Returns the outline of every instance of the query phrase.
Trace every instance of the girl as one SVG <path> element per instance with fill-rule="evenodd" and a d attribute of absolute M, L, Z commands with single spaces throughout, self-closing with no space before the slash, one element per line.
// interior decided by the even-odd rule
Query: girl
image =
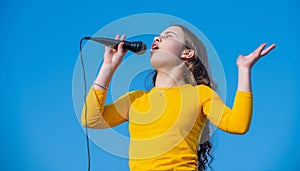
<path fill-rule="evenodd" d="M 123 43 L 118 44 L 117 49 L 105 47 L 104 61 L 97 77 L 86 99 L 88 108 L 86 115 L 83 110 L 81 121 L 83 125 L 92 128 L 101 129 L 115 126 L 129 120 L 130 145 L 129 146 L 129 167 L 132 171 L 155 170 L 205 170 L 207 161 L 206 153 L 210 150 L 211 146 L 205 134 L 207 128 L 207 122 L 209 121 L 222 130 L 230 133 L 239 134 L 245 134 L 249 128 L 252 114 L 252 98 L 250 76 L 252 66 L 263 56 L 275 48 L 275 43 L 264 50 L 266 44 L 260 45 L 257 49 L 247 56 L 240 55 L 237 60 L 238 72 L 238 85 L 234 103 L 232 109 L 226 106 L 214 90 L 215 86 L 209 70 L 208 61 L 205 48 L 201 41 L 192 33 L 187 29 L 180 25 L 173 25 L 164 30 L 160 36 L 155 37 L 151 51 L 151 63 L 156 71 L 153 78 L 154 86 L 150 91 L 136 91 L 130 92 L 119 98 L 112 104 L 106 105 L 104 104 L 109 83 L 115 71 L 120 64 L 127 51 L 122 49 Z M 125 40 L 125 35 L 122 35 L 121 40 Z M 118 34 L 115 39 L 121 39 Z M 199 143 L 201 148 L 198 148 Z"/>

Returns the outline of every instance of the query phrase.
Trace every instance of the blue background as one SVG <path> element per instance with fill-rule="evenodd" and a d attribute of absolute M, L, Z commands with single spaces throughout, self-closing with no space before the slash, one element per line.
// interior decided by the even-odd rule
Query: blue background
<path fill-rule="evenodd" d="M 277 44 L 277 48 L 256 64 L 253 69 L 252 75 L 254 98 L 254 110 L 251 128 L 246 135 L 240 136 L 217 131 L 213 137 L 214 145 L 214 158 L 213 167 L 217 170 L 298 170 L 300 154 L 300 144 L 298 123 L 300 119 L 300 113 L 297 107 L 299 92 L 299 35 L 300 26 L 299 3 L 295 0 L 262 1 L 256 0 L 239 1 L 235 0 L 221 1 L 173 1 L 169 0 L 162 2 L 157 0 L 149 1 L 83 1 L 32 0 L 24 1 L 14 0 L 10 1 L 1 1 L 0 13 L 1 21 L 1 61 L 0 65 L 1 91 L 1 140 L 0 144 L 1 156 L 0 170 L 87 170 L 87 160 L 85 135 L 74 111 L 72 99 L 72 82 L 73 72 L 79 52 L 79 41 L 83 36 L 92 35 L 104 26 L 120 18 L 135 14 L 148 12 L 169 14 L 183 19 L 191 23 L 203 32 L 215 47 L 222 61 L 226 76 L 227 86 L 227 99 L 226 104 L 231 105 L 235 94 L 237 83 L 237 69 L 235 63 L 238 54 L 248 54 L 260 44 L 264 42 Z M 127 160 L 106 153 L 92 143 L 91 148 L 91 154 L 92 170 L 128 170 Z"/>

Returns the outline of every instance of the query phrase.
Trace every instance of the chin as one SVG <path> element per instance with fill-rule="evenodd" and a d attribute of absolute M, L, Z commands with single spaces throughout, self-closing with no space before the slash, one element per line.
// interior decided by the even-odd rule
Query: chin
<path fill-rule="evenodd" d="M 177 66 L 181 64 L 183 62 L 179 58 L 174 55 L 170 55 L 165 53 L 157 52 L 151 54 L 150 61 L 151 65 L 156 69 L 159 69 L 167 67 Z"/>
<path fill-rule="evenodd" d="M 153 67 L 153 68 L 158 69 L 162 66 L 162 62 L 159 58 L 159 56 L 155 54 L 151 54 L 150 61 L 150 62 Z"/>

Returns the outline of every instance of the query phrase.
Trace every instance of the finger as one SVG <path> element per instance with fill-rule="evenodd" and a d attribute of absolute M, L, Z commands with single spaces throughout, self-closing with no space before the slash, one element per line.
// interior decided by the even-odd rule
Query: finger
<path fill-rule="evenodd" d="M 105 51 L 108 52 L 111 50 L 111 47 L 107 46 L 105 46 Z"/>
<path fill-rule="evenodd" d="M 112 52 L 113 53 L 117 52 L 117 49 L 114 47 L 109 46 L 105 46 L 105 51 L 108 53 Z"/>
<path fill-rule="evenodd" d="M 113 46 L 115 47 L 110 46 L 110 48 L 109 46 L 107 50 L 111 50 L 114 54 L 115 53 L 117 52 L 117 46 Z M 115 40 L 119 40 L 120 39 L 120 35 L 118 33 L 115 37 Z"/>
<path fill-rule="evenodd" d="M 105 55 L 108 54 L 112 54 L 117 52 L 117 50 L 111 47 L 107 46 L 105 46 Z"/>
<path fill-rule="evenodd" d="M 120 54 L 124 54 L 125 55 L 126 54 L 128 50 L 123 48 L 124 44 L 124 42 L 120 42 L 122 43 L 119 43 L 118 47 L 118 51 Z"/>
<path fill-rule="evenodd" d="M 124 39 L 125 41 L 126 36 L 124 33 L 121 37 L 122 42 Z"/>
<path fill-rule="evenodd" d="M 118 44 L 118 52 L 121 53 L 123 52 L 123 48 L 124 42 L 122 42 Z"/>
<path fill-rule="evenodd" d="M 263 56 L 269 53 L 270 51 L 276 47 L 276 44 L 273 44 L 271 45 L 266 49 L 261 52 L 261 56 Z"/>
<path fill-rule="evenodd" d="M 119 42 L 118 48 L 118 52 L 125 53 L 128 51 L 124 49 L 123 50 L 124 42 L 121 42 L 120 44 Z M 124 33 L 121 38 L 121 41 L 123 41 L 126 37 L 126 36 Z"/>
<path fill-rule="evenodd" d="M 109 52 L 109 50 L 110 52 L 113 48 L 109 46 L 105 46 L 105 51 Z M 120 36 L 118 33 L 115 37 L 116 40 L 119 40 Z"/>
<path fill-rule="evenodd" d="M 120 35 L 118 33 L 115 37 L 116 40 L 119 40 L 120 39 Z"/>
<path fill-rule="evenodd" d="M 253 50 L 253 54 L 257 55 L 261 54 L 261 53 L 265 47 L 266 45 L 266 43 L 261 44 L 254 52 Z"/>

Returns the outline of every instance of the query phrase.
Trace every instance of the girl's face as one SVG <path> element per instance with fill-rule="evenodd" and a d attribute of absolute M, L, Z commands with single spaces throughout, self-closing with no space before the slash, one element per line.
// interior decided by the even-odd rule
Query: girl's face
<path fill-rule="evenodd" d="M 183 52 L 184 46 L 184 34 L 181 28 L 177 26 L 171 26 L 165 30 L 158 36 L 154 38 L 154 43 L 153 41 L 151 52 L 151 64 L 152 64 L 154 68 L 158 69 L 162 67 L 169 66 L 175 66 L 182 63 L 181 57 Z"/>

